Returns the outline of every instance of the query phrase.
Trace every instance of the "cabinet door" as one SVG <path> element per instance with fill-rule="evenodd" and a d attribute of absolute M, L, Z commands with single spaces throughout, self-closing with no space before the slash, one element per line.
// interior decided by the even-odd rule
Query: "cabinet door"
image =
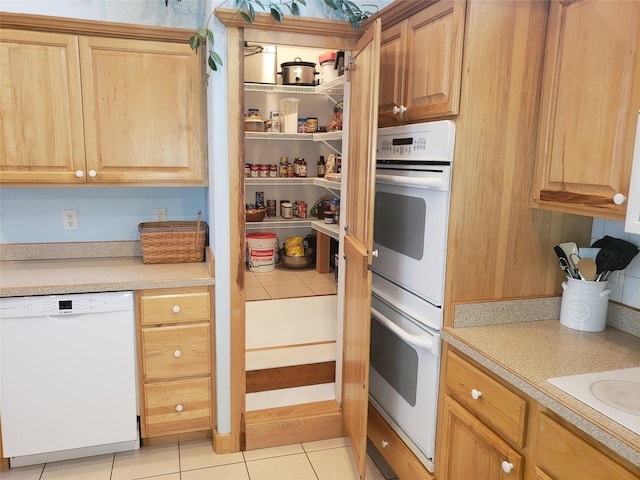
<path fill-rule="evenodd" d="M 405 84 L 403 74 L 406 67 L 406 39 L 407 21 L 403 21 L 386 29 L 382 33 L 380 56 L 380 80 L 378 117 L 379 127 L 392 126 L 405 117 L 398 109 L 404 108 Z"/>
<path fill-rule="evenodd" d="M 509 480 L 522 479 L 523 471 L 523 457 L 513 449 L 489 428 L 460 405 L 449 397 L 445 395 L 443 403 L 441 446 L 443 451 L 439 456 L 441 476 L 442 480 Z"/>
<path fill-rule="evenodd" d="M 381 21 L 377 20 L 363 35 L 354 49 L 355 60 L 349 71 L 352 93 L 349 102 L 349 130 L 350 134 L 347 162 L 347 214 L 344 240 L 345 272 L 343 347 L 343 365 L 342 394 L 345 428 L 350 439 L 360 477 L 365 478 L 369 366 L 371 271 L 367 268 L 371 263 L 373 239 L 373 226 L 376 138 L 377 127 L 379 62 Z"/>
<path fill-rule="evenodd" d="M 407 38 L 407 62 L 405 74 L 406 90 L 406 119 L 410 122 L 438 117 L 458 114 L 459 110 L 464 24 L 465 2 L 457 1 L 440 1 L 408 19 Z"/>
<path fill-rule="evenodd" d="M 598 0 L 559 1 L 553 0 L 550 6 L 539 134 L 535 199 L 542 207 L 573 213 L 623 220 L 626 206 L 614 204 L 614 196 L 619 193 L 628 197 L 637 110 L 640 106 L 640 2 L 613 2 Z"/>
<path fill-rule="evenodd" d="M 107 38 L 81 37 L 80 42 L 87 159 L 88 182 L 184 185 L 205 185 L 206 173 L 204 146 L 204 98 L 205 86 L 201 57 L 194 54 L 188 44 Z"/>
<path fill-rule="evenodd" d="M 84 171 L 85 159 L 78 43 L 77 36 L 62 34 L 2 29 L 0 33 L 0 118 L 0 182 L 5 183 L 83 183 L 85 179 L 76 177 L 76 171 Z"/>

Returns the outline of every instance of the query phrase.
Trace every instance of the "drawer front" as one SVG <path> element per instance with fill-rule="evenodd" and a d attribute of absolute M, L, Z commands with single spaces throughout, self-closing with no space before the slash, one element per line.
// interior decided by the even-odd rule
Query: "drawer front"
<path fill-rule="evenodd" d="M 528 404 L 525 400 L 453 352 L 449 351 L 447 359 L 446 386 L 449 393 L 461 403 L 494 429 L 498 433 L 518 447 L 524 447 Z"/>
<path fill-rule="evenodd" d="M 631 480 L 640 478 L 640 468 L 632 473 L 621 466 L 603 452 L 580 438 L 545 414 L 540 414 L 538 422 L 538 440 L 535 455 L 536 464 L 548 472 L 553 479 L 560 480 L 572 480 L 576 479 L 587 480 L 614 479 L 619 480 Z"/>
<path fill-rule="evenodd" d="M 210 324 L 197 324 L 195 325 L 182 325 L 142 329 L 142 345 L 143 373 L 145 381 L 210 374 Z"/>
<path fill-rule="evenodd" d="M 200 321 L 209 321 L 211 314 L 211 299 L 210 292 L 206 289 L 190 289 L 169 294 L 159 291 L 155 294 L 151 292 L 145 292 L 140 297 L 140 304 L 141 324 L 143 325 Z"/>
<path fill-rule="evenodd" d="M 368 414 L 367 435 L 377 449 L 399 478 L 432 480 L 433 476 L 428 471 L 416 456 L 412 453 L 399 436 L 395 433 L 384 419 L 370 403 L 368 409 Z"/>
<path fill-rule="evenodd" d="M 209 378 L 196 379 L 144 385 L 145 401 L 145 436 L 163 435 L 173 433 L 202 430 L 211 428 L 211 383 Z"/>

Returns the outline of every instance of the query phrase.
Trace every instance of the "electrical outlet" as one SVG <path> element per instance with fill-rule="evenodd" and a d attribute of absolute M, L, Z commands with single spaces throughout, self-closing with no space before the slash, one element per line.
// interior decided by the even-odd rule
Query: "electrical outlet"
<path fill-rule="evenodd" d="M 166 221 L 167 217 L 166 216 L 167 212 L 166 208 L 156 208 L 154 209 L 153 210 L 153 217 L 154 221 L 160 221 L 158 222 Z"/>
<path fill-rule="evenodd" d="M 78 230 L 78 225 L 77 210 L 63 210 L 63 230 Z"/>

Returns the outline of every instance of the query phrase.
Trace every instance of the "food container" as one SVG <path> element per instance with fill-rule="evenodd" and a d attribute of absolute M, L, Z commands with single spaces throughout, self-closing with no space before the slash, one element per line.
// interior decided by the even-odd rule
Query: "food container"
<path fill-rule="evenodd" d="M 266 272 L 274 270 L 275 266 L 275 254 L 277 247 L 277 237 L 274 233 L 268 232 L 261 232 L 257 233 L 251 233 L 246 235 L 249 264 L 249 269 L 254 272 Z"/>
<path fill-rule="evenodd" d="M 246 222 L 259 222 L 263 221 L 267 211 L 267 207 L 259 207 L 261 208 L 245 209 Z"/>
<path fill-rule="evenodd" d="M 295 269 L 300 269 L 308 267 L 312 264 L 314 255 L 315 255 L 315 250 L 310 248 L 306 248 L 303 256 L 292 256 L 286 255 L 285 249 L 280 249 L 280 257 L 282 266 L 286 268 Z"/>
<path fill-rule="evenodd" d="M 293 97 L 280 99 L 280 104 L 281 132 L 286 133 L 298 133 L 298 107 L 300 99 Z"/>
<path fill-rule="evenodd" d="M 259 116 L 251 116 L 245 118 L 244 123 L 244 127 L 245 131 L 252 132 L 264 132 L 264 120 Z"/>
<path fill-rule="evenodd" d="M 298 56 L 291 62 L 285 62 L 281 64 L 282 72 L 278 72 L 278 74 L 282 75 L 282 81 L 283 85 L 315 86 L 316 82 L 315 75 L 320 74 L 315 69 L 316 64 L 312 62 L 304 62 Z"/>

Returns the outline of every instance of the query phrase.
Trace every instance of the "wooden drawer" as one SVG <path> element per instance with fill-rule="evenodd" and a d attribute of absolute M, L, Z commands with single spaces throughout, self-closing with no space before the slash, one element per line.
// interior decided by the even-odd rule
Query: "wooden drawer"
<path fill-rule="evenodd" d="M 210 291 L 206 288 L 190 288 L 188 289 L 144 291 L 139 298 L 140 305 L 141 325 L 201 321 L 209 321 L 211 317 L 211 298 Z"/>
<path fill-rule="evenodd" d="M 395 473 L 401 479 L 433 479 L 432 475 L 404 443 L 400 437 L 395 433 L 384 419 L 371 404 L 369 404 L 368 411 L 367 435 L 377 449 Z"/>
<path fill-rule="evenodd" d="M 162 435 L 211 428 L 211 384 L 209 378 L 185 380 L 144 385 L 145 399 L 145 429 L 144 436 Z"/>
<path fill-rule="evenodd" d="M 447 392 L 475 414 L 498 433 L 518 447 L 524 447 L 528 406 L 527 401 L 516 394 L 453 352 L 449 351 L 447 359 L 447 369 L 446 384 Z"/>
<path fill-rule="evenodd" d="M 210 324 L 183 325 L 149 328 L 142 328 L 142 349 L 143 375 L 144 381 L 210 374 Z"/>
<path fill-rule="evenodd" d="M 538 440 L 535 455 L 538 473 L 543 468 L 545 473 L 539 476 L 544 479 L 551 478 L 558 480 L 572 480 L 576 479 L 587 480 L 613 479 L 620 480 L 637 480 L 640 476 L 640 468 L 632 474 L 600 450 L 577 436 L 550 417 L 544 414 L 540 414 L 538 420 Z M 548 473 L 547 478 L 543 475 Z"/>

